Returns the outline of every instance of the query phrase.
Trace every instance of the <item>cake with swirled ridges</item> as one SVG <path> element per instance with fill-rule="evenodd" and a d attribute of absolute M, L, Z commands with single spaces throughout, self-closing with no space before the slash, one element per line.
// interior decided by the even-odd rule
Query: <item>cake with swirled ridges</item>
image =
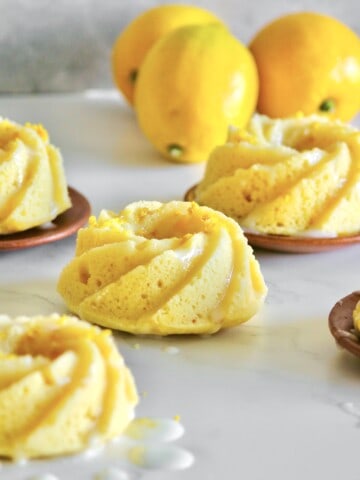
<path fill-rule="evenodd" d="M 53 314 L 49 316 L 17 317 L 0 316 L 0 456 L 17 459 L 43 457 L 73 453 L 90 447 L 95 440 L 101 443 L 121 434 L 133 417 L 137 398 L 136 388 L 131 374 L 118 351 L 110 331 L 104 330 L 70 316 Z"/>
<path fill-rule="evenodd" d="M 246 230 L 250 232 L 265 234 L 335 237 L 360 233 L 360 132 L 355 127 L 317 115 L 305 117 L 301 116 L 285 119 L 271 119 L 262 115 L 255 115 L 245 131 L 231 130 L 227 143 L 216 148 L 209 157 L 204 177 L 194 191 L 194 201 L 218 210 L 233 218 Z"/>
<path fill-rule="evenodd" d="M 139 201 L 131 204 L 118 214 L 103 210 L 98 218 L 90 217 L 89 226 L 78 231 L 76 255 L 62 271 L 58 284 L 58 289 L 69 308 L 83 319 L 108 327 L 138 334 L 155 334 L 159 335 L 213 333 L 222 328 L 234 326 L 251 318 L 261 307 L 267 291 L 259 265 L 239 226 L 231 219 L 220 213 L 192 202 L 171 201 L 167 203 Z"/>
<path fill-rule="evenodd" d="M 62 158 L 60 151 L 50 143 L 48 134 L 43 126 L 28 123 L 21 125 L 6 119 L 0 118 L 0 234 L 8 234 L 26 230 L 50 222 L 60 214 L 72 206 L 68 192 Z"/>

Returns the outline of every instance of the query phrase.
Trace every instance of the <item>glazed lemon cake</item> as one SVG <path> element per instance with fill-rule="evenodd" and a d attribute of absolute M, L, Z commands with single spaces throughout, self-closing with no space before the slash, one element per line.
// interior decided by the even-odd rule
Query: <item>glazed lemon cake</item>
<path fill-rule="evenodd" d="M 101 329 L 73 317 L 54 315 L 49 316 L 19 317 L 13 319 L 6 316 L 0 316 L 0 455 L 16 459 L 52 456 L 79 451 L 91 445 L 94 440 L 103 442 L 121 433 L 132 419 L 137 401 L 137 394 L 133 379 L 116 347 L 110 331 Z"/>
<path fill-rule="evenodd" d="M 59 150 L 49 143 L 48 132 L 40 125 L 27 124 L 23 126 L 9 120 L 0 118 L 0 234 L 8 234 L 28 229 L 43 224 L 52 220 L 71 206 L 63 166 L 63 161 Z"/>
<path fill-rule="evenodd" d="M 232 220 L 221 213 L 195 203 L 174 201 L 167 203 L 141 201 L 129 205 L 118 214 L 108 211 L 102 211 L 98 218 L 90 217 L 89 226 L 78 231 L 76 255 L 63 270 L 59 278 L 58 289 L 70 310 L 89 322 L 137 334 L 155 334 L 159 335 L 197 333 L 213 333 L 222 328 L 234 326 L 251 318 L 261 307 L 267 291 L 258 263 L 239 226 Z"/>
<path fill-rule="evenodd" d="M 231 130 L 227 144 L 215 148 L 209 158 L 204 177 L 195 190 L 194 198 L 198 203 L 220 211 L 233 218 L 245 229 L 251 232 L 267 234 L 328 236 L 349 235 L 360 232 L 360 132 L 355 128 L 339 121 L 330 120 L 325 117 L 313 115 L 307 117 L 301 116 L 285 119 L 272 119 L 256 113 L 245 131 Z"/>

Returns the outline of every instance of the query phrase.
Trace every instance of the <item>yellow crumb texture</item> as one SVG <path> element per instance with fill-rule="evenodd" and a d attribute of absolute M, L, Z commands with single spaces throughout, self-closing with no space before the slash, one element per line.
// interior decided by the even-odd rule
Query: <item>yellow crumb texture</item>
<path fill-rule="evenodd" d="M 234 326 L 251 318 L 261 307 L 267 291 L 258 263 L 239 226 L 232 220 L 221 213 L 195 203 L 174 201 L 166 203 L 141 201 L 131 204 L 118 214 L 104 210 L 97 219 L 78 232 L 76 255 L 63 270 L 58 281 L 58 290 L 71 310 L 87 321 L 111 328 L 138 334 L 154 334 L 158 335 L 212 333 L 226 327 Z"/>
<path fill-rule="evenodd" d="M 268 234 L 296 235 L 309 231 L 323 232 L 324 236 L 347 235 L 360 232 L 360 142 L 360 132 L 355 127 L 317 115 L 306 116 L 302 115 L 284 119 L 272 119 L 256 113 L 245 131 L 230 130 L 227 143 L 216 148 L 209 157 L 204 177 L 195 190 L 195 199 L 198 203 L 221 211 L 234 219 L 246 230 Z"/>
<path fill-rule="evenodd" d="M 360 301 L 359 301 L 356 306 L 353 312 L 353 320 L 355 329 L 359 332 L 360 330 Z"/>
<path fill-rule="evenodd" d="M 49 143 L 48 131 L 41 125 L 35 125 L 28 123 L 23 126 L 9 120 L 0 118 L 0 234 L 7 234 L 25 230 L 51 221 L 71 206 L 71 202 L 68 192 L 62 157 L 59 150 Z"/>
<path fill-rule="evenodd" d="M 9 318 L 4 316 L 0 316 L 0 456 L 9 457 L 14 459 L 44 457 L 77 452 L 89 446 L 94 439 L 103 442 L 122 433 L 132 419 L 135 406 L 137 402 L 137 392 L 132 376 L 117 349 L 112 336 L 106 331 L 70 316 L 54 315 L 46 316 Z"/>

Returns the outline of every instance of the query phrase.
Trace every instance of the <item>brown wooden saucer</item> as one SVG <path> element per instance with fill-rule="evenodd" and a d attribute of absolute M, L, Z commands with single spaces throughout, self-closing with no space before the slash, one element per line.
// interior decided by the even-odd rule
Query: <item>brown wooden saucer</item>
<path fill-rule="evenodd" d="M 360 301 L 360 291 L 355 291 L 337 302 L 330 312 L 328 321 L 331 334 L 333 335 L 338 345 L 344 348 L 353 354 L 360 357 L 360 341 L 354 333 L 353 316 L 353 312 L 358 301 Z"/>
<path fill-rule="evenodd" d="M 195 195 L 196 189 L 198 185 L 196 184 L 189 189 L 188 189 L 184 196 L 184 200 L 187 201 L 195 201 Z"/>
<path fill-rule="evenodd" d="M 337 237 L 331 237 L 327 238 L 323 237 L 296 237 L 272 235 L 264 235 L 244 232 L 251 246 L 274 251 L 290 253 L 316 253 L 334 250 L 359 243 L 360 243 L 360 235 Z"/>
<path fill-rule="evenodd" d="M 0 250 L 7 251 L 22 249 L 42 245 L 47 243 L 54 242 L 67 237 L 74 233 L 87 222 L 91 212 L 91 208 L 87 199 L 75 189 L 68 187 L 68 189 L 72 204 L 70 208 L 50 222 L 48 224 L 33 228 L 25 231 L 7 235 L 0 235 Z"/>
<path fill-rule="evenodd" d="M 360 243 L 360 231 L 357 235 L 333 237 L 296 237 L 276 235 L 251 233 L 244 231 L 245 236 L 247 237 L 248 241 L 251 246 L 268 250 L 281 252 L 294 253 L 312 253 L 329 251 Z M 195 201 L 195 192 L 197 185 L 193 185 L 186 193 L 183 200 L 190 201 Z"/>

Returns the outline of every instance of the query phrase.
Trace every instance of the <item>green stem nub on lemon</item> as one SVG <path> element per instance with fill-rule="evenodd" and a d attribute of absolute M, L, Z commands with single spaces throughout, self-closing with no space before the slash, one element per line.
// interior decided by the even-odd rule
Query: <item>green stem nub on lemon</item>
<path fill-rule="evenodd" d="M 135 84 L 138 74 L 138 70 L 136 69 L 134 69 L 130 71 L 129 75 L 129 79 L 131 83 L 131 84 Z"/>
<path fill-rule="evenodd" d="M 321 103 L 319 107 L 319 111 L 324 112 L 333 112 L 335 109 L 335 101 L 332 99 L 326 99 Z"/>
<path fill-rule="evenodd" d="M 170 144 L 167 148 L 167 150 L 171 158 L 178 159 L 180 159 L 183 153 L 183 149 L 180 145 L 176 144 Z"/>

